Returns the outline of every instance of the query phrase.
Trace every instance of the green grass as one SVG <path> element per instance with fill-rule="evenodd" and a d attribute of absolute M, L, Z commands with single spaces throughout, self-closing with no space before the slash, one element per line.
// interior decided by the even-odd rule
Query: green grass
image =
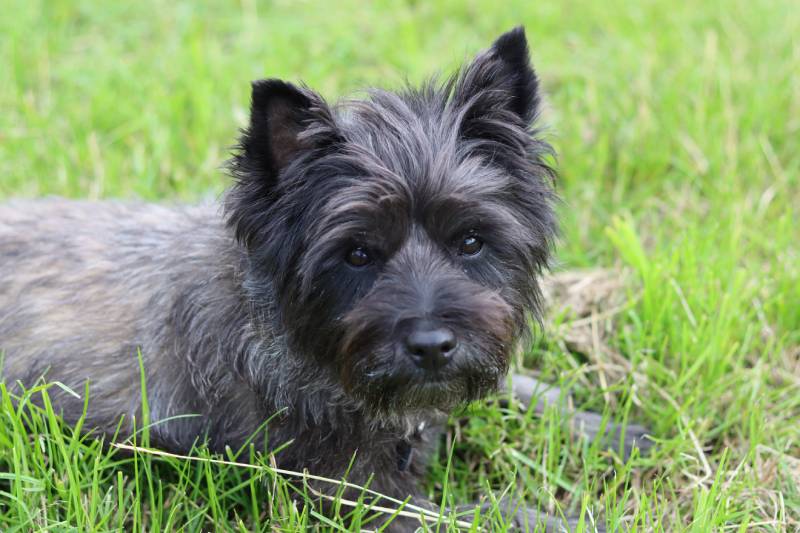
<path fill-rule="evenodd" d="M 522 493 L 531 505 L 589 515 L 634 531 L 800 531 L 800 97 L 800 10 L 793 0 L 545 2 L 268 2 L 120 2 L 0 0 L 0 196 L 132 197 L 191 200 L 217 195 L 226 184 L 219 169 L 247 112 L 249 80 L 267 76 L 302 79 L 332 99 L 366 85 L 395 85 L 452 67 L 516 23 L 526 24 L 535 62 L 548 94 L 548 136 L 559 152 L 564 228 L 558 268 L 612 266 L 627 271 L 622 311 L 600 323 L 603 342 L 578 351 L 555 327 L 525 353 L 524 363 L 556 383 L 573 383 L 579 404 L 650 425 L 659 447 L 648 457 L 621 462 L 602 450 L 570 438 L 552 411 L 540 417 L 485 404 L 471 406 L 469 422 L 453 421 L 425 489 L 437 502 L 466 502 L 506 487 Z M 13 405 L 3 390 L 0 411 L 0 529 L 6 531 L 213 530 L 300 530 L 313 523 L 334 529 L 347 523 L 348 506 L 325 518 L 309 507 L 293 504 L 289 486 L 269 468 L 269 457 L 239 455 L 266 466 L 257 471 L 231 465 L 115 452 L 61 424 L 49 406 Z M 371 515 L 361 504 L 350 517 L 357 526 Z"/>

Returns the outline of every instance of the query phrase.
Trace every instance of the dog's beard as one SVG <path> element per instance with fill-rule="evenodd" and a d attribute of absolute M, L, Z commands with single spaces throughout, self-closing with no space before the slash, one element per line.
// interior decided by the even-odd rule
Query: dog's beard
<path fill-rule="evenodd" d="M 429 410 L 451 411 L 455 407 L 482 398 L 495 391 L 508 370 L 509 358 L 514 341 L 518 337 L 520 321 L 510 305 L 495 292 L 481 288 L 465 279 L 446 279 L 440 283 L 438 306 L 433 314 L 459 341 L 445 365 L 434 369 L 416 362 L 404 344 L 409 323 L 403 315 L 414 315 L 415 298 L 402 299 L 403 293 L 394 283 L 376 289 L 344 318 L 336 362 L 337 371 L 344 390 L 374 412 L 399 414 Z"/>
<path fill-rule="evenodd" d="M 508 369 L 508 353 L 504 346 L 499 354 L 497 348 L 490 353 L 481 347 L 463 346 L 457 360 L 438 372 L 432 373 L 416 368 L 406 355 L 391 347 L 377 347 L 361 354 L 352 354 L 345 359 L 350 362 L 360 361 L 360 364 L 347 364 L 340 366 L 339 375 L 345 389 L 350 395 L 359 400 L 369 409 L 377 413 L 405 414 L 428 410 L 451 411 L 458 406 L 483 398 L 496 391 Z"/>

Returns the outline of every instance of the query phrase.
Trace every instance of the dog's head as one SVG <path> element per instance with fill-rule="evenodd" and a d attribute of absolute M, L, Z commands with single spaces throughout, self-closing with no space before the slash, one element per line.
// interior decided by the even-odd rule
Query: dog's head
<path fill-rule="evenodd" d="M 429 408 L 446 409 L 494 391 L 507 370 L 510 352 L 519 336 L 528 330 L 527 316 L 538 316 L 539 291 L 536 279 L 548 258 L 556 225 L 553 210 L 552 171 L 543 159 L 550 150 L 533 129 L 539 106 L 538 81 L 530 65 L 524 31 L 520 27 L 504 35 L 449 80 L 399 92 L 372 90 L 366 100 L 342 102 L 332 107 L 313 91 L 274 79 L 253 83 L 251 118 L 231 167 L 237 182 L 226 197 L 227 220 L 248 252 L 250 287 L 268 287 L 261 296 L 256 288 L 250 298 L 277 299 L 276 320 L 295 354 L 329 367 L 347 393 L 378 410 L 396 413 Z"/>

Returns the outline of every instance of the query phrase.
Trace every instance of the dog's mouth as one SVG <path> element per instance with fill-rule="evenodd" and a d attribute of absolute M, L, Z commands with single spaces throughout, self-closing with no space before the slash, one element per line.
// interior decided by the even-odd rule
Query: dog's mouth
<path fill-rule="evenodd" d="M 360 400 L 368 407 L 378 411 L 399 413 L 423 409 L 451 410 L 459 406 L 485 397 L 496 391 L 506 373 L 508 357 L 504 354 L 488 354 L 464 353 L 451 363 L 440 369 L 422 369 L 417 367 L 402 354 L 397 354 L 394 350 L 392 355 L 373 352 L 370 357 L 361 358 L 371 362 L 358 371 L 350 367 L 339 372 L 346 391 Z"/>
<path fill-rule="evenodd" d="M 519 332 L 519 314 L 497 293 L 481 289 L 467 282 L 456 284 L 459 289 L 440 296 L 441 303 L 435 312 L 423 313 L 398 311 L 394 302 L 398 297 L 377 292 L 344 317 L 335 363 L 344 390 L 368 408 L 386 412 L 402 413 L 410 410 L 431 409 L 449 410 L 466 403 L 483 398 L 495 391 L 508 370 L 509 356 Z"/>

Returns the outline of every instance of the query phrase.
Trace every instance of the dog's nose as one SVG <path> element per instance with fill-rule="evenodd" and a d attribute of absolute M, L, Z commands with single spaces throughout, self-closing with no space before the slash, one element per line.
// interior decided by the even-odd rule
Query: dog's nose
<path fill-rule="evenodd" d="M 421 323 L 414 328 L 405 340 L 405 345 L 408 353 L 418 367 L 431 371 L 436 371 L 443 367 L 449 362 L 457 344 L 456 338 L 452 330 L 442 327 L 438 327 L 425 323 Z"/>

